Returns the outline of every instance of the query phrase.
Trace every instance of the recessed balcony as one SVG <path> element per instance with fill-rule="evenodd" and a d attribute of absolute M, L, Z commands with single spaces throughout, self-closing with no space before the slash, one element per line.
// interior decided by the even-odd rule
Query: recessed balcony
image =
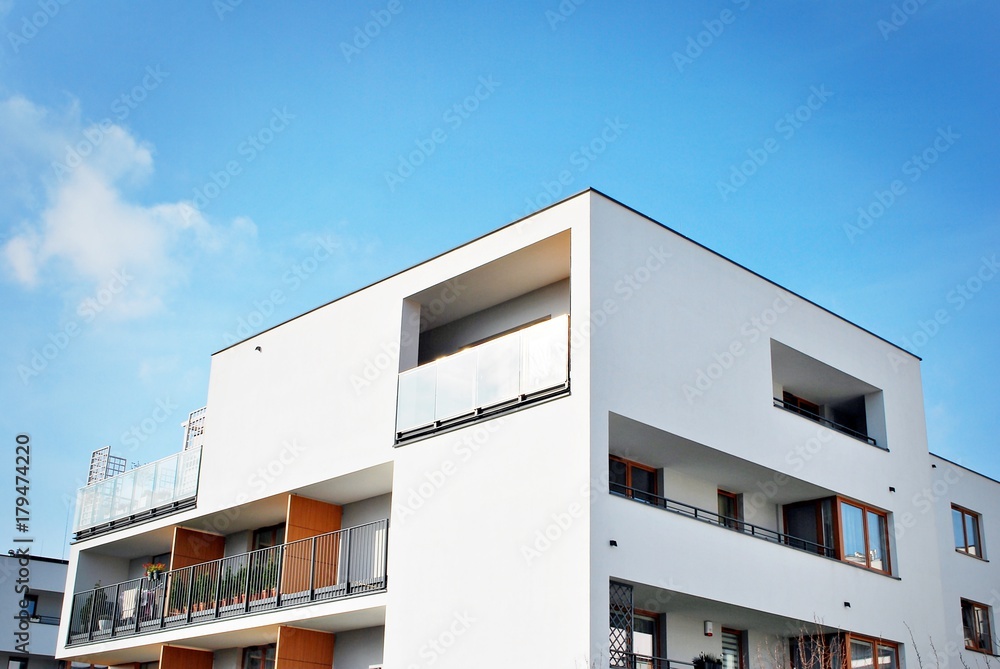
<path fill-rule="evenodd" d="M 399 374 L 396 428 L 397 441 L 432 432 L 553 396 L 569 388 L 569 358 L 568 353 L 569 315 L 562 315 L 493 339 Z"/>
<path fill-rule="evenodd" d="M 73 597 L 67 645 L 76 645 L 100 642 L 194 624 L 210 623 L 222 619 L 381 592 L 386 589 L 387 519 L 156 574 L 76 593 Z"/>

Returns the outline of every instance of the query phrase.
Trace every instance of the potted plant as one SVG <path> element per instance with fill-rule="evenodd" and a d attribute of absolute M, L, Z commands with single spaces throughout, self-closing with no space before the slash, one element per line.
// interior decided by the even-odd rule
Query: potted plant
<path fill-rule="evenodd" d="M 702 652 L 691 661 L 696 669 L 722 669 L 722 662 L 718 657 L 711 653 Z"/>
<path fill-rule="evenodd" d="M 108 597 L 99 580 L 94 586 L 94 590 L 87 598 L 80 610 L 79 629 L 83 634 L 95 629 L 101 631 L 110 630 L 111 618 L 108 608 Z"/>
<path fill-rule="evenodd" d="M 147 579 L 153 583 L 158 582 L 161 574 L 166 571 L 166 566 L 164 563 L 156 562 L 151 562 L 143 564 Z"/>
<path fill-rule="evenodd" d="M 215 577 L 214 573 L 204 572 L 194 578 L 192 594 L 192 600 L 195 604 L 195 610 L 199 611 L 213 608 L 215 596 Z"/>
<path fill-rule="evenodd" d="M 168 605 L 169 615 L 178 615 L 185 609 L 187 602 L 187 579 L 180 575 L 183 572 L 173 572 L 169 578 L 170 584 L 169 588 Z"/>

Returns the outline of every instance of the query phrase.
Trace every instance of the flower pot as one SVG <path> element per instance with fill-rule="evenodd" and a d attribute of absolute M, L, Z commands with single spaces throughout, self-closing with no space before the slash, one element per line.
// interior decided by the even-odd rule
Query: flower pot
<path fill-rule="evenodd" d="M 112 626 L 112 621 L 106 618 L 102 618 L 98 620 L 98 630 L 102 632 L 110 631 Z"/>

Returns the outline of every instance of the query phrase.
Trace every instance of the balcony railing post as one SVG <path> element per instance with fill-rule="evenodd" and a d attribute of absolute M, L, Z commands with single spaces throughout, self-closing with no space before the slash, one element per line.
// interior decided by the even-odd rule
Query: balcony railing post
<path fill-rule="evenodd" d="M 282 588 L 282 577 L 288 544 L 283 544 L 278 546 L 276 551 L 277 555 L 277 570 L 275 586 L 276 587 L 275 606 L 276 608 L 280 608 L 281 604 Z"/>
<path fill-rule="evenodd" d="M 388 541 L 388 534 L 387 530 L 388 524 L 388 520 L 380 522 L 380 527 L 384 529 L 382 545 L 381 578 L 383 587 L 387 586 L 387 563 Z"/>
<path fill-rule="evenodd" d="M 248 612 L 250 608 L 250 578 L 252 570 L 254 553 L 251 552 L 248 556 L 247 561 L 247 565 L 245 578 L 243 586 L 244 604 L 244 611 Z"/>
<path fill-rule="evenodd" d="M 317 553 L 317 539 L 315 536 L 311 538 L 311 554 L 309 579 L 309 600 L 313 602 L 315 595 L 315 577 Z"/>
<path fill-rule="evenodd" d="M 145 601 L 148 600 L 149 586 L 150 582 L 147 577 L 140 580 L 138 589 L 139 595 L 137 599 L 135 618 L 135 634 L 139 632 L 142 619 L 141 612 L 145 605 Z M 147 584 L 144 589 L 143 584 Z"/>
<path fill-rule="evenodd" d="M 120 600 L 121 582 L 115 586 L 115 596 L 112 609 L 111 628 L 111 638 L 115 637 L 119 615 L 120 609 Z"/>
<path fill-rule="evenodd" d="M 344 575 L 345 583 L 345 594 L 350 594 L 351 589 L 350 574 L 351 535 L 353 528 L 347 530 L 345 533 L 345 540 L 341 546 L 344 556 L 344 564 L 340 572 Z"/>
<path fill-rule="evenodd" d="M 162 629 L 165 627 L 165 621 L 170 603 L 169 599 L 174 575 L 174 571 L 168 571 L 163 579 L 164 587 L 160 615 L 159 628 Z"/>
<path fill-rule="evenodd" d="M 193 587 L 194 580 L 193 573 L 193 567 L 186 567 L 187 577 L 187 602 L 185 616 L 186 614 L 186 620 L 189 624 L 192 619 L 192 609 Z"/>
<path fill-rule="evenodd" d="M 214 618 L 219 618 L 221 611 L 220 601 L 222 585 L 222 560 L 216 560 L 216 574 L 215 578 L 216 582 L 215 595 L 215 603 Z"/>

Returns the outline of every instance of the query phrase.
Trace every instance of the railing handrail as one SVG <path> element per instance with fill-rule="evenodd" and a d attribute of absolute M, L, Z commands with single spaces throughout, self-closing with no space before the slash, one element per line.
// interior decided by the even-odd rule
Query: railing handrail
<path fill-rule="evenodd" d="M 202 446 L 197 446 L 190 449 L 174 453 L 154 461 L 126 471 L 79 488 L 78 492 L 102 484 L 114 481 L 122 477 L 135 474 L 141 471 L 158 465 L 169 460 L 180 457 L 193 452 L 202 450 Z"/>
<path fill-rule="evenodd" d="M 790 412 L 802 415 L 810 419 L 833 428 L 838 431 L 866 442 L 873 446 L 877 446 L 877 442 L 875 438 L 846 426 L 835 422 L 811 411 L 789 403 L 777 398 L 773 398 L 774 406 Z"/>
<path fill-rule="evenodd" d="M 330 532 L 272 546 L 227 556 L 221 558 L 161 572 L 160 578 L 164 579 L 171 574 L 193 570 L 217 563 L 230 562 L 235 562 L 242 557 L 249 557 L 267 552 L 273 552 L 279 549 L 297 544 L 318 540 L 341 533 L 347 532 L 374 525 L 387 524 L 388 519 L 381 519 Z M 72 596 L 82 595 L 133 582 L 142 580 L 147 577 L 138 577 L 124 581 L 86 590 L 74 592 Z"/>
<path fill-rule="evenodd" d="M 641 663 L 647 663 L 651 664 L 658 669 L 670 669 L 675 666 L 694 667 L 693 663 L 655 656 L 640 654 L 632 652 L 612 651 L 611 654 L 613 658 L 609 664 L 611 669 L 619 669 L 624 666 L 630 669 L 634 669 Z M 623 665 L 614 663 L 614 656 L 616 656 L 626 660 L 627 664 Z"/>
<path fill-rule="evenodd" d="M 805 539 L 753 524 L 741 519 L 727 516 L 682 502 L 650 493 L 643 490 L 617 484 L 611 484 L 611 493 L 641 502 L 648 503 L 662 509 L 708 523 L 725 527 L 734 531 L 774 543 L 827 557 L 834 557 L 834 548 Z M 625 495 L 617 491 L 625 491 Z"/>

